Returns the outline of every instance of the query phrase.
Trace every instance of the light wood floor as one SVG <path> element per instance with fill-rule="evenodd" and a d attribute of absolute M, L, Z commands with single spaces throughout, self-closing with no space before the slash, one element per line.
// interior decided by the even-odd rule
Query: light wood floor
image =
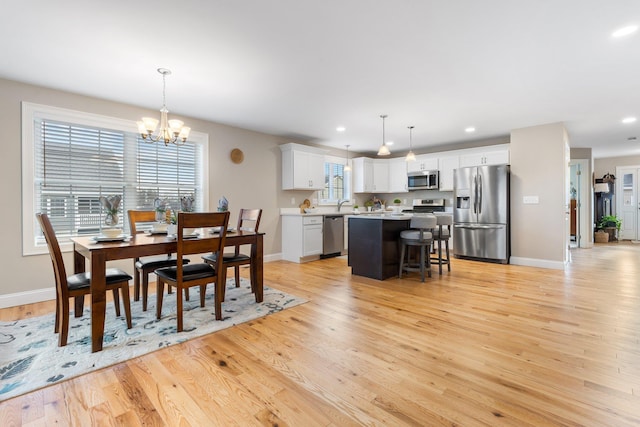
<path fill-rule="evenodd" d="M 573 264 L 563 271 L 453 260 L 451 271 L 421 284 L 416 275 L 404 280 L 393 279 L 382 282 L 351 276 L 345 259 L 332 259 L 300 265 L 282 261 L 265 265 L 265 280 L 270 286 L 308 298 L 309 303 L 22 396 L 0 404 L 0 425 L 61 425 L 306 426 L 390 425 L 451 426 L 640 426 L 640 245 L 619 243 L 572 251 Z M 53 309 L 45 303 L 0 311 L 0 319 L 24 317 Z"/>

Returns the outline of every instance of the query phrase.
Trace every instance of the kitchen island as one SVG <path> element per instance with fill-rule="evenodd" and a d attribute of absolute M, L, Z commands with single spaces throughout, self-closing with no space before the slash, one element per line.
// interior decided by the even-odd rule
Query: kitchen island
<path fill-rule="evenodd" d="M 385 214 L 375 215 L 353 215 L 348 217 L 348 237 L 349 241 L 348 256 L 348 264 L 352 269 L 352 274 L 363 276 L 379 280 L 383 280 L 398 275 L 399 267 L 399 240 L 400 232 L 409 228 L 411 215 Z"/>

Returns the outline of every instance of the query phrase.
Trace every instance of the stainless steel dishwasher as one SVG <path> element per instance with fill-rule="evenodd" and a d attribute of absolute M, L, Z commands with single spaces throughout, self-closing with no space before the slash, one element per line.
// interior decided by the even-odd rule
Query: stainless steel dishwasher
<path fill-rule="evenodd" d="M 328 215 L 324 217 L 323 226 L 323 251 L 322 256 L 325 257 L 341 255 L 344 245 L 344 217 L 341 215 Z"/>

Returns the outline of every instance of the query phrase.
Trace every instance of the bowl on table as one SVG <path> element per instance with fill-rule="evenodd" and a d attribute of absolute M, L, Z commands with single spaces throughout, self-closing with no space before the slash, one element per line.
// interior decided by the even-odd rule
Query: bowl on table
<path fill-rule="evenodd" d="M 101 234 L 106 237 L 110 238 L 114 238 L 119 237 L 122 233 L 122 229 L 118 228 L 106 228 L 101 230 Z"/>

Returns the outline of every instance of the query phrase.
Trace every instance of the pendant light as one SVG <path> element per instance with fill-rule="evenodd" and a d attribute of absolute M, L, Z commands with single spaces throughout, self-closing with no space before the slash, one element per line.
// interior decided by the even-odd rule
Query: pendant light
<path fill-rule="evenodd" d="M 410 135 L 410 150 L 407 155 L 405 160 L 408 162 L 416 161 L 416 159 L 415 155 L 412 150 L 412 128 L 413 130 L 414 126 L 408 126 L 409 131 Z"/>
<path fill-rule="evenodd" d="M 388 115 L 379 115 L 381 116 L 383 125 L 382 126 L 382 144 L 379 149 L 377 155 L 380 156 L 387 156 L 391 154 L 390 151 L 385 142 L 385 119 Z"/>
<path fill-rule="evenodd" d="M 343 170 L 346 171 L 351 171 L 352 169 L 350 165 L 349 164 L 349 146 L 351 146 L 347 144 L 346 147 L 346 152 L 347 150 L 346 157 L 346 165 Z"/>

